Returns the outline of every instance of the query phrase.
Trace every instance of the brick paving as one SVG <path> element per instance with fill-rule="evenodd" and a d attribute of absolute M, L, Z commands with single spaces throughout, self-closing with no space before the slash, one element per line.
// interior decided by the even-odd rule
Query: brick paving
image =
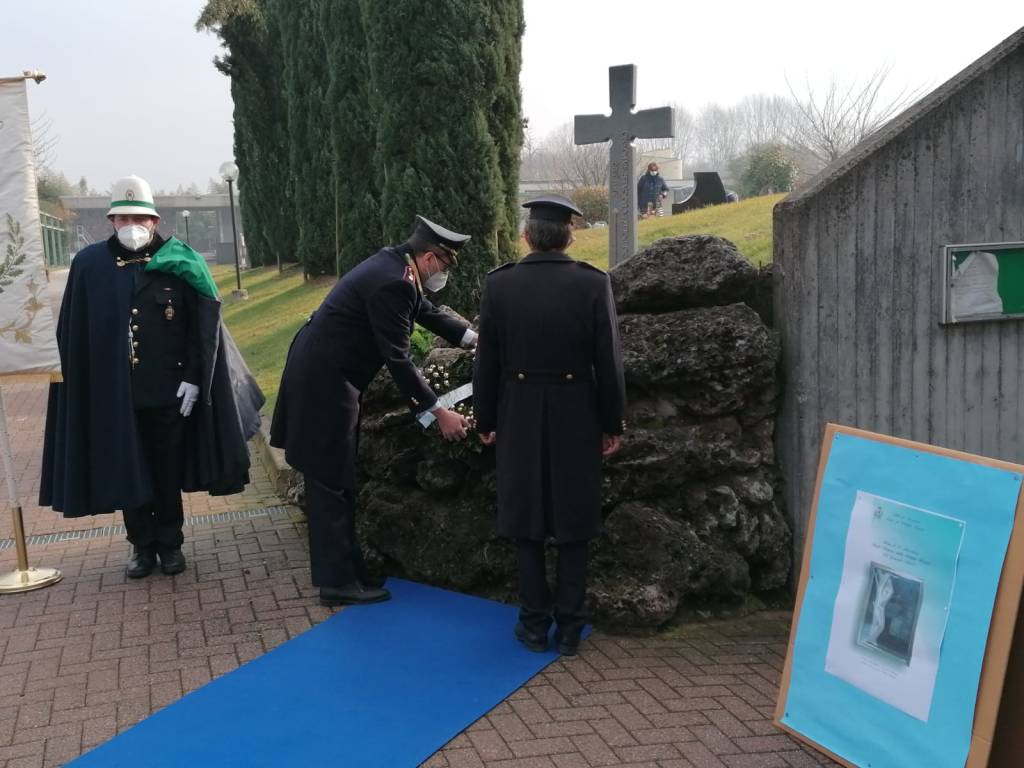
<path fill-rule="evenodd" d="M 190 692 L 303 632 L 334 613 L 318 605 L 309 578 L 305 525 L 298 509 L 286 508 L 239 521 L 186 528 L 185 552 L 190 565 L 184 574 L 129 581 L 123 575 L 129 547 L 122 537 L 107 536 L 30 547 L 31 562 L 62 569 L 65 580 L 54 586 L 26 594 L 0 596 L 0 768 L 60 766 Z M 834 764 L 774 728 L 771 719 L 788 634 L 789 614 L 766 613 L 742 620 L 692 624 L 646 639 L 595 633 L 576 658 L 558 660 L 423 763 L 429 768 L 589 768 L 600 765 L 657 768 L 804 768 Z M 37 492 L 46 385 L 3 385 L 28 535 L 105 526 L 120 520 L 109 515 L 70 522 L 29 502 Z M 198 493 L 186 497 L 186 514 L 196 519 L 219 512 L 281 506 L 265 467 L 256 459 L 251 484 L 243 494 L 218 500 Z M 0 549 L 0 572 L 14 568 L 14 549 Z M 10 536 L 9 508 L 0 509 L 0 539 Z"/>
<path fill-rule="evenodd" d="M 308 577 L 308 553 L 301 513 L 294 511 L 191 530 L 185 546 L 190 568 L 180 576 L 127 581 L 122 572 L 129 547 L 120 539 L 106 538 L 46 545 L 33 550 L 48 565 L 61 568 L 66 578 L 56 586 L 23 595 L 0 596 L 0 768 L 59 765 L 110 738 L 192 690 L 285 642 L 330 616 L 333 611 L 318 606 Z M 429 768 L 567 768 L 622 765 L 667 768 L 796 768 L 833 764 L 776 730 L 770 723 L 788 630 L 788 614 L 770 613 L 743 620 L 694 624 L 649 639 L 594 634 L 577 658 L 558 660 L 424 763 Z M 0 553 L 0 570 L 13 567 L 13 552 Z"/>
<path fill-rule="evenodd" d="M 297 509 L 188 531 L 185 549 L 190 568 L 180 576 L 127 581 L 122 573 L 129 546 L 119 538 L 102 538 L 34 547 L 34 560 L 63 569 L 62 583 L 33 593 L 0 597 L 0 767 L 57 766 L 108 739 L 190 691 L 285 642 L 333 614 L 317 604 L 309 581 L 305 526 Z M 788 613 L 770 613 L 739 621 L 699 623 L 646 639 L 594 634 L 577 658 L 558 660 L 424 763 L 430 768 L 565 768 L 627 765 L 666 768 L 795 768 L 832 764 L 776 730 L 770 722 L 788 631 Z M 13 551 L 0 552 L 0 571 L 13 567 Z"/>
<path fill-rule="evenodd" d="M 52 587 L 19 595 L 0 596 L 0 767 L 56 766 L 111 737 L 188 692 L 254 658 L 327 618 L 331 612 L 317 605 L 308 578 L 308 555 L 298 511 L 282 515 L 258 517 L 234 524 L 190 529 L 184 549 L 190 565 L 186 572 L 173 578 L 160 575 L 128 582 L 123 573 L 129 546 L 121 539 L 106 538 L 47 545 L 33 549 L 34 558 L 61 569 L 65 580 Z M 0 553 L 0 570 L 13 568 L 14 552 Z"/>
<path fill-rule="evenodd" d="M 624 638 L 598 633 L 586 643 L 579 657 L 557 661 L 423 764 L 429 768 L 459 768 L 478 765 L 490 768 L 585 768 L 595 766 L 640 766 L 666 768 L 798 768 L 835 764 L 777 730 L 771 722 L 788 632 L 789 614 L 771 613 L 740 621 L 699 623 L 652 638 Z"/>

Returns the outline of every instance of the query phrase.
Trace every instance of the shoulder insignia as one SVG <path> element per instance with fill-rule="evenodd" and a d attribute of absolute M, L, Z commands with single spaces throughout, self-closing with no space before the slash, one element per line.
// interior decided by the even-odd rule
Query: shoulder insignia
<path fill-rule="evenodd" d="M 490 270 L 487 274 L 493 274 L 502 270 L 515 266 L 516 262 L 515 261 L 511 261 L 500 265 Z"/>
<path fill-rule="evenodd" d="M 597 272 L 601 273 L 602 275 L 607 274 L 606 271 L 599 268 L 587 262 L 583 261 L 575 261 L 579 266 L 588 268 Z"/>
<path fill-rule="evenodd" d="M 416 277 L 413 270 L 411 266 L 406 266 L 404 272 L 403 276 L 403 280 L 410 283 L 414 285 L 416 284 Z"/>

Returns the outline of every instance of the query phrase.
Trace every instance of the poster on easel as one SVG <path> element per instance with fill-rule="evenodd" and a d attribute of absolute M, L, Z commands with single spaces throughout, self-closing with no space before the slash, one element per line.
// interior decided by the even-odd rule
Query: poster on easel
<path fill-rule="evenodd" d="M 810 519 L 791 635 L 776 714 L 776 725 L 846 766 L 861 768 L 979 768 L 998 765 L 990 761 L 1024 575 L 1024 541 L 1014 530 L 1021 508 L 1022 466 L 835 425 L 827 425 Z"/>

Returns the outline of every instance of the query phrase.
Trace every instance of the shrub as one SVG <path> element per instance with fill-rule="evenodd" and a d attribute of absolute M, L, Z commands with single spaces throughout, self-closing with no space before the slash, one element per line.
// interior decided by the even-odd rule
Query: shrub
<path fill-rule="evenodd" d="M 744 197 L 749 197 L 790 191 L 793 187 L 798 173 L 798 166 L 784 146 L 777 144 L 766 144 L 753 147 L 747 152 L 743 162 L 744 169 L 741 176 L 741 190 Z"/>
<path fill-rule="evenodd" d="M 410 350 L 412 358 L 418 365 L 422 364 L 430 350 L 433 340 L 433 334 L 419 326 L 416 325 L 410 339 Z"/>
<path fill-rule="evenodd" d="M 582 212 L 586 222 L 591 223 L 598 221 L 607 221 L 609 214 L 609 195 L 607 186 L 584 186 L 576 188 L 572 194 L 572 200 Z"/>

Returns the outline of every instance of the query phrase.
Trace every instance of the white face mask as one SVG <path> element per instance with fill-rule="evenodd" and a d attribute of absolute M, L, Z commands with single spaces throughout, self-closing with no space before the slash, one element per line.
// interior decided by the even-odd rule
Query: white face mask
<path fill-rule="evenodd" d="M 428 290 L 435 293 L 438 292 L 444 288 L 448 279 L 448 271 L 442 271 L 432 275 L 424 281 L 424 287 Z"/>
<path fill-rule="evenodd" d="M 650 172 L 652 176 L 657 176 L 659 172 L 656 170 L 651 170 Z"/>
<path fill-rule="evenodd" d="M 122 227 L 117 230 L 118 241 L 127 249 L 133 251 L 137 251 L 150 242 L 152 238 L 152 232 L 144 226 L 137 224 L 133 224 Z"/>

